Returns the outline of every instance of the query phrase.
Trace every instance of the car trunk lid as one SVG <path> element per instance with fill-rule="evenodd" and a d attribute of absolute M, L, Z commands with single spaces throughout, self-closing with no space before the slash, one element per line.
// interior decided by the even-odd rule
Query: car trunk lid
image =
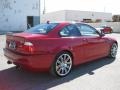
<path fill-rule="evenodd" d="M 35 51 L 35 47 L 34 49 L 35 46 L 33 42 L 32 44 L 32 40 L 33 40 L 39 37 L 39 38 L 43 38 L 47 36 L 45 35 L 38 34 L 24 33 L 18 33 L 16 34 L 8 34 L 6 37 L 6 48 L 15 52 L 17 52 L 27 54 L 31 54 Z"/>

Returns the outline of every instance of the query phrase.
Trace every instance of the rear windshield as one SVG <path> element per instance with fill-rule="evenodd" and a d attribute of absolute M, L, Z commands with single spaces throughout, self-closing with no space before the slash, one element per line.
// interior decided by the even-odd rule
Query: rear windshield
<path fill-rule="evenodd" d="M 46 34 L 58 25 L 57 23 L 52 23 L 46 24 L 48 23 L 44 24 L 40 24 L 25 31 L 26 32 L 31 33 L 42 34 Z"/>

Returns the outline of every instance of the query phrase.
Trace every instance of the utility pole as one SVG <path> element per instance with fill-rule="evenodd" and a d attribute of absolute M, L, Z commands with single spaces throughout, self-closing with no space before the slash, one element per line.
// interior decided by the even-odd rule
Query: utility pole
<path fill-rule="evenodd" d="M 39 0 L 39 23 L 42 23 L 40 22 L 41 20 L 41 0 Z"/>
<path fill-rule="evenodd" d="M 47 13 L 46 12 L 46 1 L 44 0 L 44 5 L 43 14 Z"/>
<path fill-rule="evenodd" d="M 106 6 L 104 6 L 104 12 L 106 12 Z"/>

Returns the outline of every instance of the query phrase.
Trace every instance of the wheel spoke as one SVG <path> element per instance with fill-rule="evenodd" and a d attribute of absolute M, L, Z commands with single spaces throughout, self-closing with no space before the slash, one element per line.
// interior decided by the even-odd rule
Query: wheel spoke
<path fill-rule="evenodd" d="M 64 59 L 61 55 L 60 60 L 62 64 L 64 60 Z"/>
<path fill-rule="evenodd" d="M 57 72 L 60 68 L 60 65 L 59 65 L 57 66 L 56 67 Z"/>
<path fill-rule="evenodd" d="M 65 73 L 68 71 L 67 68 L 64 68 Z"/>
<path fill-rule="evenodd" d="M 61 69 L 61 74 L 64 74 L 64 68 Z"/>
<path fill-rule="evenodd" d="M 61 69 L 62 71 L 61 67 L 57 72 L 59 73 L 57 74 L 61 74 Z"/>
<path fill-rule="evenodd" d="M 68 69 L 71 67 L 68 65 L 65 67 Z"/>
<path fill-rule="evenodd" d="M 65 62 L 65 64 L 70 65 L 72 63 L 70 62 Z"/>
<path fill-rule="evenodd" d="M 57 60 L 57 64 L 60 64 L 62 62 L 59 60 Z"/>
<path fill-rule="evenodd" d="M 64 56 L 64 60 L 66 60 L 66 53 Z"/>
<path fill-rule="evenodd" d="M 71 58 L 67 57 L 66 61 L 71 60 L 69 59 Z"/>

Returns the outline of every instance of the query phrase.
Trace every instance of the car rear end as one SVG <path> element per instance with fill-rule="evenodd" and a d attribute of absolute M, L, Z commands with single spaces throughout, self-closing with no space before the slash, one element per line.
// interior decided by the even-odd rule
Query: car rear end
<path fill-rule="evenodd" d="M 48 70 L 48 69 L 50 66 L 51 60 L 53 56 L 54 55 L 49 54 L 41 53 L 36 50 L 36 48 L 35 43 L 33 43 L 25 38 L 23 37 L 12 35 L 7 35 L 6 38 L 6 47 L 4 49 L 4 54 L 8 59 L 8 64 L 12 63 L 22 68 L 32 71 L 44 71 Z"/>
<path fill-rule="evenodd" d="M 8 60 L 8 64 L 11 64 L 12 63 L 22 68 L 32 71 L 45 71 L 49 70 L 50 67 L 54 57 L 54 55 L 48 52 L 46 47 L 44 47 L 48 45 L 44 45 L 45 43 L 43 45 L 42 41 L 44 41 L 44 38 L 47 39 L 47 35 L 42 34 L 38 33 L 24 32 L 23 33 L 15 34 L 10 34 L 6 35 L 6 47 L 4 49 L 4 54 L 7 58 Z M 42 30 L 41 33 L 46 32 Z"/>

